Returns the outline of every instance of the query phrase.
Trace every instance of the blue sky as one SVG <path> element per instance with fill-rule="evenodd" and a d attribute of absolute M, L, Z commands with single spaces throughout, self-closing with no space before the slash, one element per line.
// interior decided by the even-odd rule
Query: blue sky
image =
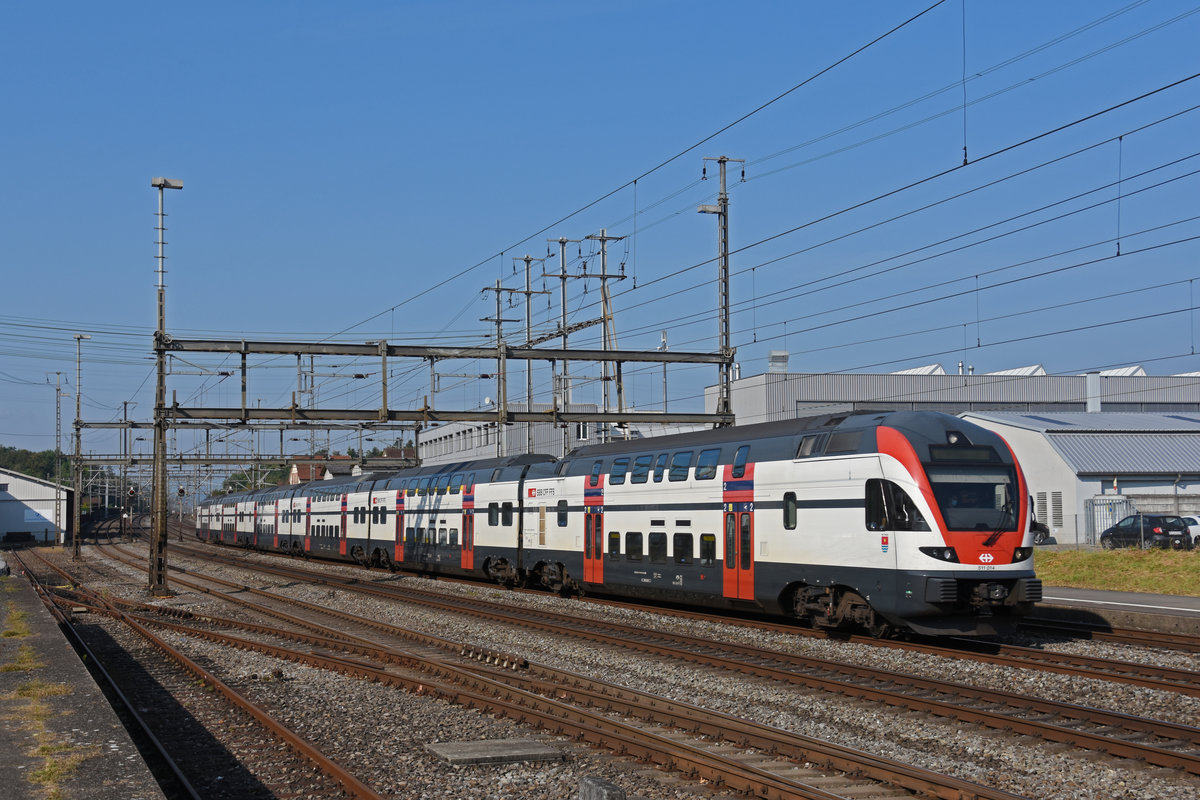
<path fill-rule="evenodd" d="M 695 213 L 697 204 L 715 202 L 716 180 L 700 181 L 704 157 L 725 155 L 748 162 L 731 173 L 732 330 L 742 374 L 762 372 L 770 349 L 789 350 L 791 370 L 885 372 L 937 362 L 985 372 L 1039 363 L 1055 374 L 1142 363 L 1152 375 L 1200 371 L 1196 342 L 1198 199 L 1200 78 L 1108 110 L 1195 74 L 1200 4 L 1167 1 L 991 2 L 949 0 L 825 73 L 820 73 L 930 6 L 933 2 L 649 2 L 136 3 L 10 3 L 0 11 L 4 122 L 0 129 L 0 253 L 8 286 L 0 319 L 0 443 L 37 450 L 54 448 L 54 372 L 73 393 L 76 332 L 93 336 L 83 343 L 83 418 L 119 420 L 124 400 L 145 420 L 152 411 L 155 308 L 154 175 L 183 179 L 185 190 L 168 194 L 167 328 L 178 337 L 487 344 L 495 302 L 484 286 L 524 287 L 513 257 L 548 255 L 547 238 L 583 239 L 604 229 L 624 240 L 610 245 L 610 268 L 623 264 L 627 280 L 612 284 L 619 347 L 652 350 L 665 329 L 672 350 L 716 349 L 715 217 Z M 203 358 L 174 366 L 168 386 L 184 404 L 236 405 L 241 393 L 236 378 L 187 374 L 231 365 Z M 496 387 L 452 375 L 491 370 L 491 364 L 442 363 L 436 407 L 476 408 Z M 670 372 L 669 401 L 678 410 L 699 410 L 715 369 L 679 367 Z M 252 372 L 251 403 L 286 405 L 296 382 L 294 362 Z M 428 367 L 397 365 L 388 390 L 392 406 L 419 405 L 431 388 Z M 319 397 L 333 406 L 371 406 L 374 382 L 322 376 Z M 661 408 L 661 368 L 629 369 L 627 391 L 636 407 Z M 570 320 L 598 316 L 599 281 L 571 280 Z M 534 299 L 534 325 L 543 333 L 559 320 L 558 282 Z M 568 271 L 599 269 L 594 244 L 571 245 Z M 114 452 L 116 434 L 89 431 L 84 449 Z M 597 384 L 580 364 L 577 398 L 599 399 Z M 535 370 L 535 401 L 549 399 L 549 371 Z M 332 376 L 371 368 L 342 362 L 317 367 Z M 574 336 L 573 346 L 599 346 L 598 327 Z M 522 322 L 506 324 L 514 345 L 523 339 Z M 544 268 L 557 271 L 557 247 Z M 503 314 L 524 321 L 523 306 Z"/>

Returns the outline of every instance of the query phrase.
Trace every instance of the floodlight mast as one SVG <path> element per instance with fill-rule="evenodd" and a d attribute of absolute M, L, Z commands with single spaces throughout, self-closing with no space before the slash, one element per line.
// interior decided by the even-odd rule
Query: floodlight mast
<path fill-rule="evenodd" d="M 151 186 L 158 189 L 157 294 L 158 312 L 157 329 L 154 338 L 157 374 L 154 416 L 153 530 L 149 562 L 149 593 L 155 596 L 166 596 L 170 594 L 167 582 L 166 550 L 167 546 L 167 515 L 166 444 L 167 416 L 165 398 L 165 355 L 168 343 L 165 327 L 164 245 L 165 215 L 163 208 L 163 189 L 183 189 L 183 181 L 157 177 L 152 179 Z"/>

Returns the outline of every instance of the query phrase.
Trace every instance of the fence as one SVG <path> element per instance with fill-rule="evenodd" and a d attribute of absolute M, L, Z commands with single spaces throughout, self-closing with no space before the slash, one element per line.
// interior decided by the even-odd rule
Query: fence
<path fill-rule="evenodd" d="M 1085 513 L 1084 517 L 1086 526 L 1085 537 L 1087 544 L 1096 544 L 1098 535 L 1106 529 L 1125 517 L 1137 512 L 1135 504 L 1127 497 L 1119 495 L 1104 495 L 1094 497 L 1085 501 Z"/>

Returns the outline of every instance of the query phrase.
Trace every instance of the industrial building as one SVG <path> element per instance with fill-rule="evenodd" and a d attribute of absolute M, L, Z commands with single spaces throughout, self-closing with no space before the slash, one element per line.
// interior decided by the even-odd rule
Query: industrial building
<path fill-rule="evenodd" d="M 26 543 L 63 544 L 62 531 L 70 526 L 72 503 L 72 491 L 65 487 L 17 472 L 0 468 L 0 545 Z"/>

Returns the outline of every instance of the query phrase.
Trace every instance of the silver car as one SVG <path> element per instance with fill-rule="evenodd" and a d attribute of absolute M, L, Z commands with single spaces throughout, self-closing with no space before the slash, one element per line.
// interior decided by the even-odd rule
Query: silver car
<path fill-rule="evenodd" d="M 1182 518 L 1193 538 L 1194 545 L 1200 546 L 1200 518 L 1193 516 L 1186 516 Z"/>

